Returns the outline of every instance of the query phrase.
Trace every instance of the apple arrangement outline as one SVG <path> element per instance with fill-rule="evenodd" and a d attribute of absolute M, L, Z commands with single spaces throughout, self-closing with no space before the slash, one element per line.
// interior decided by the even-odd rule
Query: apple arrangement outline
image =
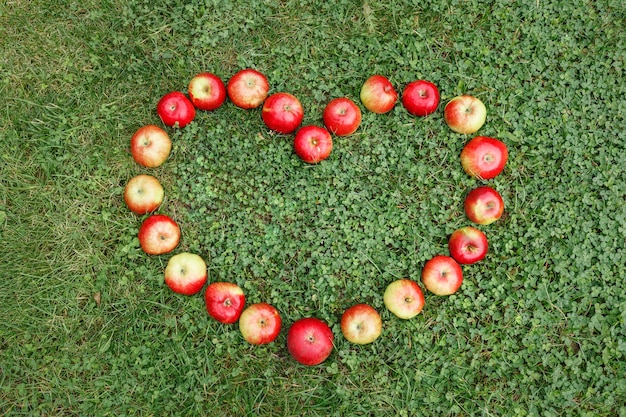
<path fill-rule="evenodd" d="M 263 104 L 262 111 L 262 120 L 268 128 L 281 134 L 288 134 L 294 132 L 302 122 L 304 115 L 303 107 L 297 97 L 289 93 L 283 92 L 270 95 Z"/>
<path fill-rule="evenodd" d="M 488 241 L 484 232 L 472 226 L 465 226 L 454 231 L 449 238 L 448 245 L 451 256 L 460 264 L 473 264 L 484 259 L 488 251 Z"/>
<path fill-rule="evenodd" d="M 157 113 L 164 124 L 170 127 L 175 127 L 182 128 L 188 125 L 195 117 L 195 107 L 187 97 L 182 92 L 174 91 L 164 95 L 157 104 Z"/>
<path fill-rule="evenodd" d="M 135 214 L 141 215 L 153 212 L 161 205 L 164 199 L 164 190 L 158 179 L 150 175 L 144 174 L 140 174 L 130 179 L 126 184 L 123 195 L 124 200 L 128 208 Z"/>
<path fill-rule="evenodd" d="M 508 150 L 506 145 L 501 141 L 495 138 L 484 136 L 476 136 L 465 145 L 460 156 L 462 166 L 464 171 L 469 175 L 475 178 L 485 180 L 494 178 L 502 172 L 508 159 Z"/>
<path fill-rule="evenodd" d="M 162 214 L 153 214 L 145 219 L 139 229 L 138 234 L 138 239 L 141 247 L 144 252 L 151 255 L 159 255 L 168 253 L 174 250 L 180 241 L 181 232 L 177 223 L 169 216 Z"/>
<path fill-rule="evenodd" d="M 297 320 L 292 324 L 288 332 L 287 339 L 287 344 L 288 350 L 292 357 L 298 362 L 307 366 L 315 366 L 325 361 L 330 355 L 333 349 L 334 336 L 329 326 L 322 320 L 317 318 L 309 317 Z"/>
<path fill-rule="evenodd" d="M 326 105 L 322 116 L 324 125 L 329 131 L 338 136 L 345 136 L 353 134 L 358 128 L 362 119 L 361 109 L 350 99 L 346 97 L 342 97 L 333 99 Z"/>
<path fill-rule="evenodd" d="M 259 107 L 267 97 L 270 89 L 269 82 L 264 74 L 251 68 L 247 68 L 239 71 L 229 79 L 226 87 L 228 96 L 230 100 L 234 105 L 243 109 L 251 109 Z"/>
<path fill-rule="evenodd" d="M 295 136 L 293 145 L 295 153 L 305 162 L 311 164 L 315 164 L 327 159 L 332 151 L 333 145 L 333 141 L 330 133 L 327 129 L 317 126 L 309 125 L 303 127 L 298 130 Z"/>
<path fill-rule="evenodd" d="M 427 290 L 436 295 L 443 296 L 454 294 L 461 287 L 463 279 L 463 275 L 461 267 L 452 257 L 443 255 L 437 255 L 426 262 L 422 270 L 422 280 Z"/>
<path fill-rule="evenodd" d="M 398 279 L 388 285 L 383 295 L 383 300 L 384 304 L 389 311 L 399 318 L 406 320 L 410 319 L 416 316 L 423 310 L 425 303 L 425 298 L 423 292 L 417 282 L 409 279 Z"/>
<path fill-rule="evenodd" d="M 192 78 L 188 86 L 188 95 L 193 105 L 199 110 L 212 111 L 217 109 L 225 102 L 226 96 L 226 88 L 224 82 L 215 74 L 208 72 L 202 72 Z"/>
<path fill-rule="evenodd" d="M 487 186 L 480 186 L 470 191 L 466 196 L 464 200 L 464 210 L 467 218 L 471 221 L 477 224 L 484 225 L 489 225 L 500 219 L 504 211 L 504 202 L 502 197 L 498 191 L 491 187 Z"/>
<path fill-rule="evenodd" d="M 205 294 L 205 304 L 208 314 L 217 321 L 226 324 L 231 324 L 238 321 L 245 306 L 245 296 L 241 287 L 234 283 L 230 282 L 213 282 L 206 287 Z"/>
<path fill-rule="evenodd" d="M 199 293 L 207 280 L 207 267 L 205 262 L 199 255 L 186 252 L 172 256 L 169 260 L 164 273 L 164 280 L 167 286 L 174 292 L 183 295 L 190 296 Z"/>
<path fill-rule="evenodd" d="M 163 164 L 167 159 L 171 151 L 172 145 L 170 137 L 165 130 L 155 125 L 150 124 L 141 127 L 135 131 L 130 140 L 130 149 L 132 157 L 139 165 L 149 168 L 154 168 Z"/>
<path fill-rule="evenodd" d="M 467 95 L 462 95 L 452 98 L 446 105 L 444 109 L 444 119 L 450 129 L 457 133 L 466 134 L 476 133 L 485 123 L 487 111 L 483 102 L 479 99 L 473 96 Z"/>
<path fill-rule="evenodd" d="M 382 334 L 382 320 L 380 314 L 374 308 L 367 304 L 360 303 L 352 306 L 345 310 L 341 318 L 340 327 L 345 339 L 352 343 L 362 345 L 374 342 Z"/>
<path fill-rule="evenodd" d="M 362 86 L 360 93 L 360 98 L 365 108 L 377 114 L 383 114 L 389 112 L 394 108 L 399 96 L 392 84 L 387 77 L 377 74 L 369 77 Z"/>
<path fill-rule="evenodd" d="M 426 116 L 436 111 L 439 105 L 440 99 L 440 94 L 436 85 L 429 81 L 425 80 L 418 80 L 408 83 L 404 89 L 402 96 L 402 104 L 409 113 L 416 116 Z"/>
<path fill-rule="evenodd" d="M 279 334 L 282 324 L 282 320 L 279 311 L 273 306 L 267 303 L 262 302 L 250 305 L 242 312 L 239 318 L 239 329 L 244 339 L 249 343 L 255 345 L 267 344 L 273 342 Z"/>

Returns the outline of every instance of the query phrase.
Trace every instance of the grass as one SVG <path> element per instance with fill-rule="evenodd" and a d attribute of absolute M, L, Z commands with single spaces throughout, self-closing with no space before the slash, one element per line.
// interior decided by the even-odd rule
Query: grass
<path fill-rule="evenodd" d="M 397 416 L 459 415 L 626 416 L 626 295 L 623 270 L 626 263 L 626 163 L 623 103 L 626 11 L 621 1 L 573 2 L 556 0 L 519 2 L 441 1 L 410 2 L 342 1 L 325 3 L 301 1 L 195 2 L 37 1 L 7 1 L 0 5 L 0 91 L 3 96 L 0 115 L 0 266 L 0 416 L 138 415 Z M 317 166 L 303 166 L 291 152 L 291 137 L 268 133 L 257 111 L 241 111 L 229 102 L 213 113 L 200 113 L 188 128 L 170 131 L 175 147 L 165 166 L 148 171 L 134 164 L 127 148 L 131 133 L 144 124 L 159 123 L 153 107 L 167 90 L 184 90 L 194 73 L 209 70 L 226 80 L 243 67 L 254 67 L 267 74 L 273 91 L 289 91 L 299 97 L 305 108 L 305 123 L 319 124 L 325 102 L 342 95 L 357 100 L 361 84 L 371 73 L 387 74 L 399 90 L 408 82 L 423 77 L 440 86 L 443 106 L 433 115 L 422 119 L 409 116 L 400 105 L 385 116 L 364 112 L 361 127 L 353 137 L 337 138 L 330 158 Z M 127 179 L 143 171 L 159 177 L 167 192 L 160 212 L 172 215 L 183 227 L 180 251 L 198 252 L 208 261 L 210 280 L 227 279 L 243 286 L 249 302 L 269 301 L 281 311 L 285 325 L 310 314 L 330 322 L 335 334 L 335 351 L 320 367 L 306 368 L 295 363 L 285 350 L 286 329 L 273 344 L 255 348 L 244 342 L 236 326 L 222 326 L 209 319 L 200 296 L 178 297 L 163 286 L 162 273 L 169 256 L 148 257 L 140 251 L 136 234 L 142 219 L 129 212 L 120 197 Z M 461 93 L 478 95 L 488 107 L 488 119 L 480 134 L 498 137 L 509 146 L 510 158 L 503 174 L 488 183 L 503 193 L 506 217 L 485 228 L 491 251 L 482 263 L 464 267 L 465 280 L 459 293 L 443 298 L 427 294 L 424 313 L 409 322 L 394 318 L 382 305 L 382 290 L 399 276 L 418 280 L 424 261 L 445 251 L 449 233 L 468 223 L 461 209 L 464 195 L 479 183 L 463 173 L 457 156 L 468 138 L 451 132 L 441 120 L 444 102 Z M 341 312 L 356 301 L 371 303 L 384 319 L 383 335 L 372 346 L 349 345 L 338 330 Z"/>

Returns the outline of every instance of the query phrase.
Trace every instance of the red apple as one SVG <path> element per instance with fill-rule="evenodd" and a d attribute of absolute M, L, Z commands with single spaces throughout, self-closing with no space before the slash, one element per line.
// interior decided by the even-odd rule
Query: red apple
<path fill-rule="evenodd" d="M 232 103 L 241 108 L 246 109 L 251 109 L 259 107 L 267 97 L 270 88 L 267 78 L 260 72 L 253 69 L 245 69 L 238 72 L 229 79 L 227 86 L 227 93 Z"/>
<path fill-rule="evenodd" d="M 328 325 L 322 320 L 315 318 L 302 318 L 293 323 L 288 332 L 287 339 L 287 344 L 288 350 L 294 359 L 300 363 L 309 366 L 314 366 L 319 364 L 326 360 L 332 351 L 334 338 L 332 331 Z"/>
<path fill-rule="evenodd" d="M 313 164 L 317 163 L 327 158 L 331 153 L 333 145 L 331 134 L 324 128 L 312 125 L 308 125 L 299 129 L 294 138 L 294 152 L 305 162 Z"/>
<path fill-rule="evenodd" d="M 469 220 L 475 223 L 483 225 L 488 225 L 498 220 L 502 215 L 504 211 L 504 203 L 500 194 L 494 189 L 488 186 L 481 186 L 470 191 L 466 196 L 464 202 L 464 210 Z"/>
<path fill-rule="evenodd" d="M 212 111 L 220 107 L 224 102 L 226 98 L 226 88 L 222 80 L 215 74 L 207 72 L 202 72 L 192 78 L 188 86 L 188 94 L 193 105 L 200 110 Z"/>
<path fill-rule="evenodd" d="M 177 127 L 182 128 L 189 124 L 195 117 L 195 108 L 189 99 L 181 92 L 176 91 L 165 94 L 157 104 L 157 113 L 165 125 L 172 127 Z"/>
<path fill-rule="evenodd" d="M 169 135 L 164 130 L 157 126 L 153 125 L 145 125 L 137 130 L 131 138 L 130 143 L 131 154 L 134 160 L 139 164 L 145 167 L 152 168 L 160 166 L 169 156 L 172 146 Z"/>
<path fill-rule="evenodd" d="M 451 256 L 460 264 L 473 264 L 485 258 L 488 250 L 488 242 L 485 234 L 478 229 L 471 226 L 466 226 L 454 231 L 449 238 L 448 245 Z"/>
<path fill-rule="evenodd" d="M 357 344 L 369 344 L 376 340 L 380 335 L 382 331 L 382 321 L 378 312 L 372 307 L 366 304 L 356 304 L 344 311 L 341 320 L 341 329 L 344 336 L 348 341 Z"/>
<path fill-rule="evenodd" d="M 498 139 L 484 136 L 477 136 L 468 142 L 463 149 L 460 156 L 463 169 L 470 176 L 480 179 L 492 179 L 501 173 L 508 159 L 508 151 L 506 145 Z"/>
<path fill-rule="evenodd" d="M 288 93 L 283 92 L 273 94 L 266 99 L 262 108 L 262 118 L 267 127 L 281 134 L 289 134 L 296 130 L 301 123 L 304 115 L 303 108 L 300 102 L 296 97 Z"/>
<path fill-rule="evenodd" d="M 238 321 L 245 305 L 245 296 L 243 290 L 237 284 L 229 282 L 214 282 L 207 286 L 205 293 L 205 303 L 208 314 L 213 318 L 218 321 L 225 324 L 231 324 Z"/>
<path fill-rule="evenodd" d="M 402 319 L 410 319 L 414 317 L 423 310 L 425 303 L 425 299 L 422 291 L 417 282 L 407 279 L 399 279 L 389 284 L 384 292 L 383 299 L 385 305 L 390 312 Z"/>
<path fill-rule="evenodd" d="M 123 197 L 126 204 L 131 211 L 140 215 L 152 212 L 160 206 L 164 198 L 164 190 L 158 179 L 152 176 L 144 174 L 140 174 L 129 180 L 125 187 Z"/>
<path fill-rule="evenodd" d="M 406 85 L 402 95 L 402 103 L 405 108 L 410 114 L 418 116 L 425 116 L 435 112 L 439 104 L 440 98 L 440 94 L 438 88 L 432 82 L 424 80 L 416 80 Z"/>
<path fill-rule="evenodd" d="M 425 263 L 422 272 L 422 281 L 427 289 L 434 294 L 442 296 L 453 294 L 460 288 L 463 280 L 463 276 L 461 266 L 451 257 L 443 255 L 437 255 Z"/>
<path fill-rule="evenodd" d="M 368 110 L 378 114 L 382 114 L 388 112 L 393 109 L 397 100 L 398 94 L 389 80 L 385 76 L 379 75 L 373 75 L 366 80 L 363 85 L 360 92 L 360 98 L 362 103 Z"/>
<path fill-rule="evenodd" d="M 186 295 L 193 295 L 200 292 L 207 280 L 207 269 L 206 264 L 202 258 L 198 255 L 184 252 L 173 256 L 169 260 L 164 273 L 165 283 L 171 290 L 179 294 Z"/>
<path fill-rule="evenodd" d="M 329 131 L 338 136 L 344 136 L 349 135 L 355 132 L 359 126 L 361 121 L 361 110 L 353 101 L 346 97 L 332 99 L 326 106 L 323 112 L 323 120 L 324 124 Z"/>
<path fill-rule="evenodd" d="M 280 315 L 277 309 L 269 304 L 265 303 L 257 303 L 249 306 L 243 311 L 239 319 L 239 328 L 245 340 L 251 344 L 258 345 L 270 343 L 275 340 L 279 333 L 282 323 Z"/>
<path fill-rule="evenodd" d="M 139 242 L 142 249 L 145 253 L 153 255 L 158 255 L 171 252 L 179 243 L 181 233 L 179 227 L 175 221 L 166 215 L 157 214 L 150 216 L 144 220 L 139 230 L 138 235 Z"/>
<path fill-rule="evenodd" d="M 458 133 L 465 134 L 470 134 L 479 130 L 485 122 L 486 118 L 486 108 L 482 101 L 475 97 L 467 95 L 462 95 L 454 98 L 447 103 L 444 109 L 444 119 L 451 130 Z"/>

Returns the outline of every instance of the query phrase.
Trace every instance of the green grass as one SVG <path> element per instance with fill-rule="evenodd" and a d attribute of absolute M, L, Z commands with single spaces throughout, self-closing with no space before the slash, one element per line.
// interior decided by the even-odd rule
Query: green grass
<path fill-rule="evenodd" d="M 4 1 L 0 6 L 0 242 L 0 416 L 160 415 L 367 416 L 461 415 L 626 416 L 626 168 L 625 97 L 626 9 L 620 0 L 494 2 L 456 0 L 415 2 L 199 1 Z M 351 137 L 337 138 L 330 158 L 317 166 L 304 166 L 291 151 L 291 136 L 278 136 L 265 129 L 258 110 L 242 111 L 228 102 L 216 111 L 199 113 L 194 123 L 181 131 L 169 129 L 175 146 L 171 157 L 160 169 L 142 169 L 129 157 L 129 138 L 140 125 L 159 122 L 154 109 L 159 97 L 170 90 L 185 90 L 189 79 L 199 71 L 213 71 L 225 80 L 245 66 L 267 73 L 273 92 L 290 91 L 305 105 L 305 124 L 320 124 L 322 107 L 332 98 L 345 95 L 357 101 L 361 83 L 374 72 L 388 75 L 399 91 L 409 81 L 425 77 L 439 86 L 443 98 L 439 112 L 424 119 L 411 116 L 399 105 L 386 116 L 364 111 L 360 129 Z M 463 173 L 458 156 L 468 137 L 452 133 L 441 119 L 444 102 L 463 92 L 481 97 L 489 111 L 481 134 L 501 138 L 511 154 L 503 175 L 486 182 L 503 193 L 507 213 L 497 223 L 484 227 L 491 251 L 481 263 L 464 267 L 465 280 L 459 293 L 444 298 L 427 294 L 424 313 L 411 321 L 401 321 L 385 310 L 381 296 L 387 283 L 401 277 L 419 280 L 422 264 L 433 255 L 447 252 L 447 236 L 468 222 L 462 211 L 463 195 L 480 183 Z M 129 213 L 121 197 L 126 180 L 143 171 L 159 177 L 167 192 L 160 210 L 180 222 L 184 236 L 176 252 L 193 251 L 208 261 L 210 280 L 230 280 L 244 287 L 248 302 L 269 301 L 280 310 L 286 327 L 274 344 L 256 348 L 244 342 L 236 325 L 220 325 L 207 316 L 201 295 L 181 298 L 167 289 L 161 275 L 170 255 L 148 257 L 140 250 L 136 234 L 142 218 Z M 313 315 L 328 321 L 334 330 L 336 349 L 324 364 L 309 369 L 292 361 L 286 349 L 286 330 L 291 321 Z M 381 338 L 369 346 L 350 345 L 339 333 L 340 313 L 355 302 L 368 302 L 380 311 L 385 325 Z"/>

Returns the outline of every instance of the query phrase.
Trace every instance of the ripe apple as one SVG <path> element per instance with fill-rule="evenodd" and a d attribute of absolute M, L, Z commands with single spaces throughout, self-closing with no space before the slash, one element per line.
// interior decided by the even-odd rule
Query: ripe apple
<path fill-rule="evenodd" d="M 498 139 L 484 136 L 476 136 L 465 145 L 461 153 L 461 163 L 464 170 L 470 176 L 480 179 L 490 179 L 494 178 L 502 172 L 508 158 L 508 151 L 506 145 Z"/>
<path fill-rule="evenodd" d="M 131 211 L 140 215 L 152 212 L 160 206 L 164 198 L 164 190 L 158 179 L 150 175 L 144 174 L 140 174 L 129 180 L 125 187 L 123 197 L 126 204 Z"/>
<path fill-rule="evenodd" d="M 402 103 L 405 108 L 410 114 L 418 116 L 425 116 L 435 112 L 438 107 L 440 100 L 440 94 L 438 88 L 432 82 L 425 80 L 417 80 L 409 83 L 404 89 L 402 96 Z"/>
<path fill-rule="evenodd" d="M 488 251 L 488 242 L 485 234 L 480 230 L 471 226 L 467 226 L 458 229 L 453 232 L 449 238 L 448 245 L 451 256 L 460 264 L 472 264 L 484 259 Z"/>
<path fill-rule="evenodd" d="M 297 320 L 291 326 L 288 332 L 287 339 L 287 346 L 289 352 L 295 360 L 304 365 L 311 366 L 317 365 L 326 360 L 332 351 L 334 338 L 332 331 L 328 325 L 323 321 L 319 319 L 310 317 Z"/>
<path fill-rule="evenodd" d="M 238 72 L 229 79 L 227 86 L 227 93 L 232 103 L 241 108 L 246 109 L 251 109 L 259 107 L 267 97 L 270 88 L 267 78 L 260 72 L 253 69 L 243 69 Z"/>
<path fill-rule="evenodd" d="M 378 312 L 372 307 L 366 304 L 356 304 L 344 311 L 341 320 L 341 329 L 344 336 L 348 341 L 357 344 L 369 344 L 378 338 L 382 331 L 382 321 Z"/>
<path fill-rule="evenodd" d="M 247 342 L 256 345 L 266 344 L 275 340 L 279 333 L 281 328 L 282 322 L 280 315 L 277 309 L 271 305 L 266 303 L 257 303 L 249 306 L 243 311 L 239 319 L 239 328 L 242 335 Z"/>
<path fill-rule="evenodd" d="M 475 97 L 467 95 L 462 95 L 454 98 L 447 103 L 444 109 L 444 119 L 451 130 L 458 133 L 465 134 L 470 134 L 479 130 L 485 122 L 486 118 L 486 108 L 482 101 Z"/>
<path fill-rule="evenodd" d="M 177 127 L 182 128 L 189 124 L 195 117 L 195 108 L 191 102 L 183 93 L 176 91 L 165 94 L 157 104 L 157 113 L 165 125 L 172 127 Z"/>
<path fill-rule="evenodd" d="M 437 255 L 425 263 L 422 272 L 422 281 L 428 290 L 433 293 L 441 296 L 453 294 L 460 288 L 463 280 L 463 276 L 461 266 L 451 257 L 443 255 Z"/>
<path fill-rule="evenodd" d="M 397 100 L 398 94 L 389 80 L 385 76 L 379 75 L 373 75 L 366 80 L 363 85 L 360 92 L 360 98 L 362 103 L 368 110 L 378 114 L 382 114 L 388 112 L 393 109 Z"/>
<path fill-rule="evenodd" d="M 504 203 L 500 194 L 494 189 L 488 186 L 481 186 L 470 191 L 466 196 L 464 202 L 464 210 L 469 220 L 475 223 L 483 225 L 488 225 L 498 220 L 502 215 L 504 211 Z"/>
<path fill-rule="evenodd" d="M 350 99 L 346 97 L 332 99 L 326 106 L 323 112 L 323 120 L 324 124 L 329 131 L 338 136 L 345 136 L 354 133 L 360 125 L 362 115 L 359 107 Z"/>
<path fill-rule="evenodd" d="M 155 214 L 145 219 L 140 227 L 138 234 L 138 238 L 142 249 L 145 253 L 153 255 L 158 255 L 171 252 L 179 243 L 181 233 L 179 227 L 176 222 L 167 215 Z"/>
<path fill-rule="evenodd" d="M 282 134 L 289 134 L 296 130 L 301 123 L 304 115 L 303 108 L 299 100 L 293 94 L 282 92 L 273 94 L 266 99 L 262 108 L 262 119 L 268 128 Z"/>
<path fill-rule="evenodd" d="M 202 72 L 192 78 L 188 86 L 188 94 L 193 105 L 200 110 L 212 111 L 220 107 L 224 102 L 226 98 L 226 88 L 222 80 L 215 74 L 207 72 Z"/>
<path fill-rule="evenodd" d="M 422 311 L 425 304 L 425 299 L 422 291 L 419 285 L 415 281 L 408 279 L 399 279 L 389 284 L 384 292 L 383 299 L 384 303 L 388 310 L 401 319 L 410 319 L 414 317 Z"/>
<path fill-rule="evenodd" d="M 243 290 L 237 284 L 229 282 L 215 282 L 208 285 L 205 291 L 205 303 L 208 314 L 213 318 L 218 321 L 225 324 L 231 324 L 238 321 L 245 305 L 245 296 Z"/>
<path fill-rule="evenodd" d="M 169 260 L 164 273 L 165 283 L 171 290 L 179 294 L 186 295 L 193 295 L 200 292 L 207 280 L 207 269 L 206 264 L 200 256 L 192 253 L 183 252 L 173 256 Z"/>
<path fill-rule="evenodd" d="M 311 164 L 317 163 L 327 158 L 330 154 L 332 150 L 333 144 L 332 138 L 330 132 L 324 128 L 312 125 L 308 125 L 299 129 L 294 138 L 294 152 L 304 161 Z"/>
<path fill-rule="evenodd" d="M 169 135 L 160 127 L 153 125 L 145 125 L 137 130 L 131 138 L 130 143 L 131 154 L 134 160 L 139 164 L 145 167 L 152 168 L 160 166 L 168 157 L 172 148 L 172 144 Z"/>

